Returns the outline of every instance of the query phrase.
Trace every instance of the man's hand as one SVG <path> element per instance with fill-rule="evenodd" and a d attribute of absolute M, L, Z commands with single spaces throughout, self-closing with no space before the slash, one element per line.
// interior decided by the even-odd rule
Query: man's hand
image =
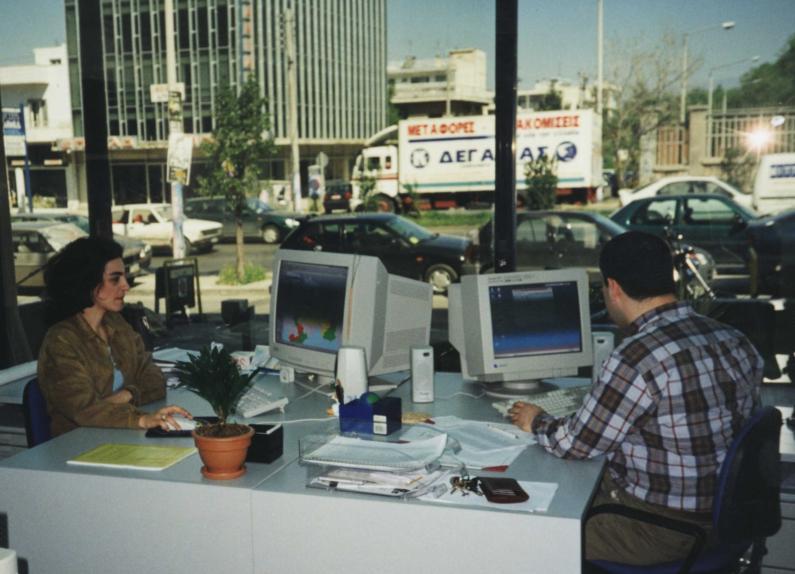
<path fill-rule="evenodd" d="M 517 401 L 513 405 L 509 411 L 509 415 L 512 422 L 517 426 L 524 431 L 529 432 L 531 431 L 533 420 L 540 414 L 544 412 L 541 408 L 534 404 Z"/>

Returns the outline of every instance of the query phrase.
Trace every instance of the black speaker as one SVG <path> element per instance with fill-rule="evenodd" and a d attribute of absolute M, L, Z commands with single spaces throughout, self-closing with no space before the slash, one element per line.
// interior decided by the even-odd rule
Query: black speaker
<path fill-rule="evenodd" d="M 249 307 L 247 299 L 229 299 L 221 301 L 221 316 L 224 323 L 231 326 L 249 320 L 253 314 L 253 306 Z"/>

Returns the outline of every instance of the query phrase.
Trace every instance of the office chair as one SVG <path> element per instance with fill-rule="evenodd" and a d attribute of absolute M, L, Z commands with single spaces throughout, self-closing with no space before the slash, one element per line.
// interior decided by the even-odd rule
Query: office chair
<path fill-rule="evenodd" d="M 26 384 L 23 393 L 23 408 L 25 419 L 25 427 L 28 447 L 32 448 L 51 439 L 50 418 L 47 411 L 46 401 L 39 386 L 37 378 L 34 378 Z"/>
<path fill-rule="evenodd" d="M 586 519 L 599 514 L 614 513 L 688 534 L 695 538 L 690 552 L 684 560 L 649 566 L 637 566 L 598 560 L 589 562 L 586 571 L 614 574 L 653 574 L 684 573 L 700 574 L 734 572 L 750 548 L 751 553 L 744 571 L 758 573 L 766 551 L 765 538 L 776 533 L 781 525 L 780 492 L 781 477 L 779 443 L 782 415 L 776 408 L 768 406 L 759 410 L 747 421 L 733 441 L 721 466 L 715 490 L 712 514 L 712 522 L 718 545 L 705 549 L 706 533 L 702 528 L 691 523 L 670 519 L 619 505 L 608 504 L 591 509 Z"/>

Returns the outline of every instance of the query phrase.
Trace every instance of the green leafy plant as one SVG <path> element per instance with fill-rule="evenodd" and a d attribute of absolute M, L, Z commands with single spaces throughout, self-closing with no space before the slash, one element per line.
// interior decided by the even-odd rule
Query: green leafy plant
<path fill-rule="evenodd" d="M 750 185 L 751 176 L 755 165 L 754 157 L 736 148 L 729 148 L 725 150 L 724 156 L 720 163 L 721 177 L 730 184 L 741 190 L 747 189 Z"/>
<path fill-rule="evenodd" d="M 526 197 L 526 208 L 529 210 L 541 210 L 554 208 L 555 202 L 556 191 L 558 180 L 556 173 L 556 167 L 554 159 L 547 156 L 540 156 L 525 164 L 525 171 L 527 188 Z"/>
<path fill-rule="evenodd" d="M 205 346 L 187 361 L 178 362 L 175 367 L 175 372 L 179 382 L 176 388 L 183 388 L 197 395 L 208 402 L 219 419 L 213 430 L 203 433 L 215 436 L 226 436 L 227 432 L 223 428 L 229 426 L 227 422 L 229 417 L 234 414 L 236 405 L 240 397 L 249 386 L 255 373 L 243 375 L 229 352 L 222 348 L 213 348 Z"/>

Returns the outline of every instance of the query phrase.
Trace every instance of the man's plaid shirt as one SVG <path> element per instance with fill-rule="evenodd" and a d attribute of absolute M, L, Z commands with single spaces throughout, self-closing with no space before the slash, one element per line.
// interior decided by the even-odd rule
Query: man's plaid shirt
<path fill-rule="evenodd" d="M 610 355 L 590 393 L 579 410 L 571 416 L 556 419 L 545 413 L 534 420 L 533 430 L 540 444 L 549 452 L 564 458 L 584 459 L 606 454 L 608 470 L 619 485 L 632 495 L 648 502 L 679 510 L 710 512 L 718 469 L 735 434 L 758 403 L 764 362 L 749 340 L 737 330 L 694 312 L 686 303 L 671 303 L 645 313 L 630 325 L 630 334 Z"/>

